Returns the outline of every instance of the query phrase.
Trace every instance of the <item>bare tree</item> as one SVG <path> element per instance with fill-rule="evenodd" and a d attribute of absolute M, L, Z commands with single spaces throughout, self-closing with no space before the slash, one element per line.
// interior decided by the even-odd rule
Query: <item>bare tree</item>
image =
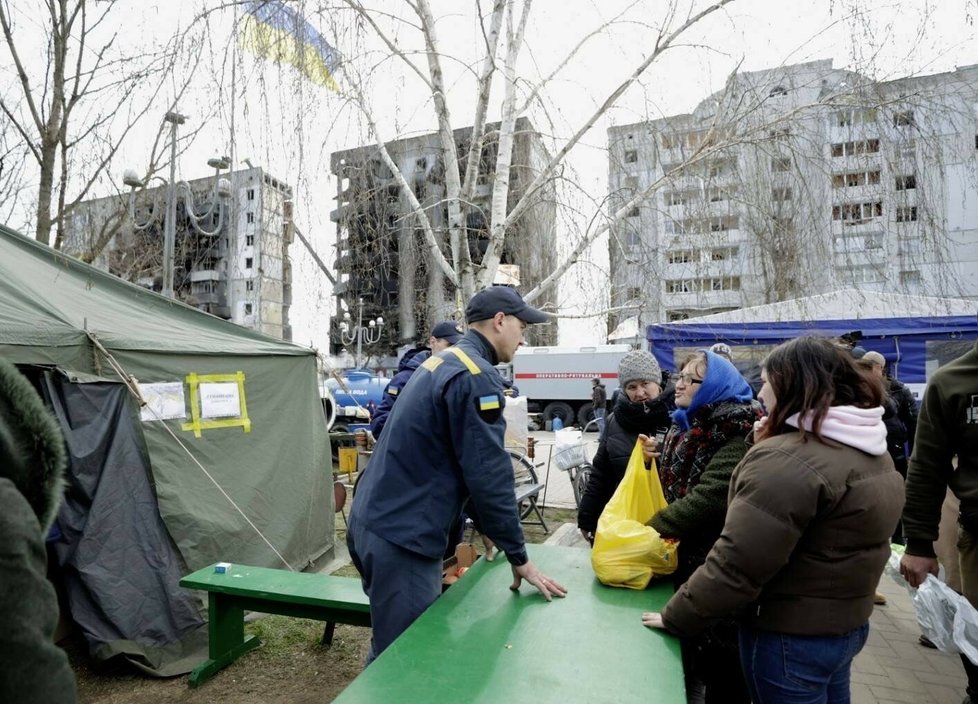
<path fill-rule="evenodd" d="M 21 3 L 0 2 L 0 27 L 3 33 L 3 48 L 16 69 L 15 78 L 0 91 L 0 109 L 6 117 L 6 140 L 16 139 L 32 163 L 31 173 L 36 175 L 36 205 L 32 204 L 35 235 L 39 241 L 61 248 L 65 221 L 78 203 L 88 197 L 94 184 L 107 177 L 107 166 L 160 96 L 185 43 L 195 41 L 187 32 L 169 39 L 161 49 L 136 53 L 118 50 L 118 31 L 109 29 L 121 9 L 115 3 L 98 3 L 91 0 L 36 0 L 32 9 Z M 179 96 L 186 87 L 193 68 L 175 77 L 175 94 Z M 25 184 L 20 182 L 7 185 L 4 196 Z M 103 248 L 111 235 L 96 242 L 95 250 Z M 44 51 L 40 63 L 35 53 L 39 46 Z M 89 252 L 85 258 L 92 259 L 97 252 Z"/>

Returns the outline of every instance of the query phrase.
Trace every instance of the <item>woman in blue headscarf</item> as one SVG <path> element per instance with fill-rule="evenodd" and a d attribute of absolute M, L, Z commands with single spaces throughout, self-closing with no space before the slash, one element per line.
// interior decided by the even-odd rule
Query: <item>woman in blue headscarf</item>
<path fill-rule="evenodd" d="M 674 576 L 677 590 L 703 562 L 722 530 L 726 516 L 728 491 L 732 472 L 747 451 L 746 438 L 762 414 L 749 385 L 729 360 L 711 351 L 701 350 L 686 358 L 680 372 L 674 376 L 676 410 L 672 414 L 672 425 L 663 442 L 658 468 L 664 494 L 669 505 L 649 522 L 662 536 L 679 540 L 679 566 Z M 731 621 L 719 624 L 703 634 L 682 642 L 688 689 L 691 693 L 705 689 L 705 702 L 750 703 L 740 666 L 735 625 Z M 655 442 L 645 437 L 647 454 Z"/>

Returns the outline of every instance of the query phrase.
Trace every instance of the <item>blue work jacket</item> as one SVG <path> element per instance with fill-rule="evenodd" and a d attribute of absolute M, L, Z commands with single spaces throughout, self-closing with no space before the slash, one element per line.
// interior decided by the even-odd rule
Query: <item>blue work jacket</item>
<path fill-rule="evenodd" d="M 429 358 L 431 350 L 427 348 L 416 348 L 405 352 L 399 364 L 397 373 L 393 376 L 385 390 L 380 404 L 371 417 L 371 431 L 375 439 L 379 439 L 392 409 L 402 390 L 420 364 Z"/>
<path fill-rule="evenodd" d="M 513 564 L 520 565 L 527 561 L 524 538 L 517 509 L 512 461 L 504 447 L 503 384 L 494 366 L 497 355 L 487 339 L 471 329 L 454 347 L 428 358 L 411 377 L 388 418 L 386 427 L 356 488 L 351 511 L 354 519 L 373 533 L 408 550 L 433 559 L 442 557 L 448 543 L 450 530 L 460 515 L 467 500 L 471 500 L 466 510 L 476 518 L 481 531 L 487 535 Z"/>

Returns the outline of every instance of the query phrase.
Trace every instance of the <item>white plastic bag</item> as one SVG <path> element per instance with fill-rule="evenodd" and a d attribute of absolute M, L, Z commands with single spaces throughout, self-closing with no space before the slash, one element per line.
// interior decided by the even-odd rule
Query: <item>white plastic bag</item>
<path fill-rule="evenodd" d="M 513 448 L 525 453 L 527 449 L 529 433 L 528 428 L 528 410 L 526 397 L 506 397 L 503 414 L 506 425 L 504 440 L 506 448 Z"/>
<path fill-rule="evenodd" d="M 936 645 L 940 651 L 950 653 L 962 653 L 973 663 L 978 665 L 978 611 L 963 597 L 932 575 L 929 575 L 912 596 L 918 622 L 924 635 Z"/>
<path fill-rule="evenodd" d="M 566 470 L 588 461 L 585 445 L 581 430 L 567 428 L 554 432 L 555 440 L 553 461 L 559 469 Z"/>

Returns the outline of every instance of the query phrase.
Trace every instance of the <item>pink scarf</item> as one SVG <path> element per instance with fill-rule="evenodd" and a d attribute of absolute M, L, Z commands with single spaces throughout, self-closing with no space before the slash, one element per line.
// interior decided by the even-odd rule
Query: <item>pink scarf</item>
<path fill-rule="evenodd" d="M 821 423 L 820 434 L 824 437 L 855 448 L 872 455 L 880 456 L 887 453 L 886 428 L 882 420 L 884 409 L 880 407 L 866 409 L 848 406 L 831 406 Z M 810 413 L 805 417 L 799 426 L 799 414 L 795 414 L 786 420 L 787 424 L 797 427 L 803 427 L 807 432 L 812 430 Z"/>

